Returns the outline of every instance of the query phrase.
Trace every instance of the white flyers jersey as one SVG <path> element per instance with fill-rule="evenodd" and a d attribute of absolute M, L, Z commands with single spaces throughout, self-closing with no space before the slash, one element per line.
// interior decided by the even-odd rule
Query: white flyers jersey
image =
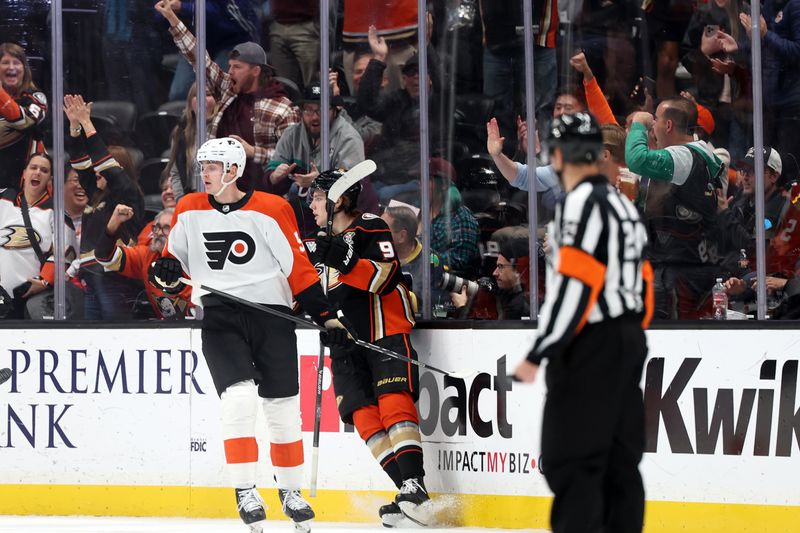
<path fill-rule="evenodd" d="M 21 209 L 10 197 L 14 193 L 9 189 L 0 202 L 0 284 L 10 295 L 14 288 L 26 282 L 31 278 L 41 273 L 42 265 L 31 243 L 24 221 Z M 54 225 L 53 212 L 46 201 L 46 207 L 33 206 L 28 209 L 34 234 L 44 255 L 49 255 L 53 243 Z"/>
<path fill-rule="evenodd" d="M 210 195 L 198 192 L 187 195 L 180 199 L 173 216 L 172 227 L 164 254 L 178 259 L 192 280 L 255 303 L 293 306 L 293 297 L 318 281 L 317 273 L 308 258 L 299 235 L 295 215 L 290 205 L 282 198 L 271 194 L 255 191 L 246 194 L 240 201 L 233 204 L 220 204 Z M 192 291 L 192 303 L 202 306 L 201 297 L 208 292 L 197 289 Z"/>

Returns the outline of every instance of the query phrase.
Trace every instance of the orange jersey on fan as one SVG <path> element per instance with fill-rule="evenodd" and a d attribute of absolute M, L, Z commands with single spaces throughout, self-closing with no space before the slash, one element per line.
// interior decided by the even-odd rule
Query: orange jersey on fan
<path fill-rule="evenodd" d="M 148 270 L 150 266 L 161 254 L 151 250 L 148 245 L 139 244 L 135 246 L 117 246 L 111 259 L 106 261 L 98 258 L 98 262 L 108 271 L 116 271 L 128 278 L 139 279 L 143 281 L 147 296 L 157 317 L 166 319 L 179 318 L 190 315 L 191 306 L 191 287 L 188 286 L 178 294 L 167 294 L 148 280 Z"/>
<path fill-rule="evenodd" d="M 387 336 L 409 333 L 415 323 L 412 298 L 402 279 L 399 260 L 395 252 L 390 229 L 381 218 L 371 214 L 363 214 L 352 222 L 340 235 L 347 244 L 351 244 L 354 252 L 359 258 L 354 268 L 345 275 L 333 268 L 328 269 L 328 299 L 340 308 L 355 328 L 360 338 L 372 342 Z M 316 243 L 313 239 L 306 239 L 305 243 L 311 258 L 317 265 L 317 270 L 322 271 L 322 262 L 315 257 Z"/>

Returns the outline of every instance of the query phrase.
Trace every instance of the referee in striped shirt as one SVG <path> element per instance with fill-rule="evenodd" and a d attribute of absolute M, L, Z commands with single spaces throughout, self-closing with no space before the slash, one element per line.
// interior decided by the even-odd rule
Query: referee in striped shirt
<path fill-rule="evenodd" d="M 641 256 L 648 238 L 634 206 L 599 173 L 597 162 L 603 148 L 600 128 L 592 116 L 584 112 L 564 115 L 553 121 L 549 142 L 552 162 L 567 196 L 556 206 L 556 215 L 549 232 L 554 243 L 552 264 L 558 269 L 549 277 L 546 298 L 541 311 L 536 341 L 527 358 L 514 370 L 517 380 L 533 382 L 542 359 L 549 359 L 545 378 L 548 390 L 543 416 L 541 468 L 555 497 L 551 512 L 551 525 L 554 533 L 606 531 L 620 533 L 642 531 L 645 493 L 638 467 L 644 448 L 644 410 L 640 381 L 647 350 L 644 332 L 653 313 L 652 268 Z"/>

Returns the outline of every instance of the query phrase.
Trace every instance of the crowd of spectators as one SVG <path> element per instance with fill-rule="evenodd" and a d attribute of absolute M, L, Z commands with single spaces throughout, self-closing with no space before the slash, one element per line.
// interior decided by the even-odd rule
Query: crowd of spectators
<path fill-rule="evenodd" d="M 43 75 L 36 76 L 28 55 L 43 54 L 30 32 L 9 32 L 19 43 L 0 43 L 0 183 L 2 216 L 33 233 L 8 236 L 0 247 L 0 285 L 15 305 L 0 312 L 12 317 L 52 315 L 52 300 L 33 295 L 52 293 L 53 227 L 63 219 L 69 240 L 66 258 L 70 316 L 101 320 L 192 317 L 187 295 L 168 296 L 154 291 L 142 266 L 161 249 L 169 231 L 168 216 L 179 198 L 201 186 L 195 157 L 197 108 L 205 104 L 207 137 L 235 137 L 245 148 L 248 162 L 239 188 L 261 190 L 286 197 L 294 208 L 301 231 L 314 231 L 306 193 L 322 166 L 321 121 L 326 114 L 330 124 L 329 166 L 346 169 L 370 157 L 379 169 L 365 181 L 358 208 L 386 219 L 419 305 L 429 301 L 439 316 L 510 319 L 529 318 L 529 271 L 535 267 L 545 279 L 547 225 L 562 194 L 543 142 L 553 117 L 588 109 L 602 125 L 605 151 L 600 165 L 612 183 L 635 202 L 648 229 L 648 255 L 655 268 L 657 319 L 708 318 L 715 278 L 723 277 L 733 302 L 746 312 L 753 310 L 756 226 L 767 228 L 767 282 L 772 317 L 795 316 L 794 279 L 800 254 L 798 165 L 800 112 L 800 0 L 763 0 L 759 31 L 754 34 L 744 0 L 687 0 L 630 2 L 619 0 L 533 0 L 535 125 L 526 123 L 524 31 L 521 0 L 463 0 L 447 3 L 428 2 L 426 43 L 428 72 L 420 72 L 417 0 L 345 0 L 331 3 L 331 72 L 320 73 L 319 0 L 206 0 L 206 58 L 195 58 L 194 1 L 160 0 L 152 6 L 130 0 L 87 1 L 86 16 L 97 18 L 98 62 L 105 73 L 79 95 L 67 85 L 64 103 L 70 164 L 65 173 L 65 214 L 52 215 L 52 162 L 46 154 L 52 135 Z M 765 221 L 756 220 L 752 123 L 753 108 L 750 52 L 753 38 L 761 39 L 764 119 Z M 420 114 L 428 114 L 430 220 L 420 220 Z M 443 290 L 445 274 L 471 279 L 478 292 Z M 537 218 L 530 221 L 527 189 L 537 190 Z M 421 257 L 421 232 L 431 234 L 432 257 Z M 534 136 L 536 170 L 527 168 L 528 135 Z M 422 272 L 430 267 L 433 294 L 421 294 Z M 38 243 L 41 250 L 15 248 L 12 237 Z M 195 86 L 193 69 L 205 67 L 207 86 Z M 420 110 L 420 90 L 428 90 L 429 108 Z M 527 244 L 533 232 L 540 243 L 531 254 Z M 321 109 L 323 90 L 330 94 L 330 109 Z M 14 271 L 9 256 L 27 266 Z"/>

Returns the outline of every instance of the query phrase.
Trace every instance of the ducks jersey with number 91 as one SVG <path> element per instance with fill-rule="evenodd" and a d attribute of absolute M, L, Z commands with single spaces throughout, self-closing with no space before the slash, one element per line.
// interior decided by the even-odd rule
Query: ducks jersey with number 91
<path fill-rule="evenodd" d="M 381 218 L 371 214 L 361 214 L 339 235 L 359 258 L 352 270 L 345 275 L 333 268 L 328 268 L 328 297 L 332 304 L 342 310 L 354 326 L 360 339 L 372 342 L 394 334 L 409 334 L 414 324 L 413 297 L 403 282 L 400 263 L 395 251 L 389 227 Z M 316 254 L 316 243 L 313 237 L 304 241 L 310 258 L 321 274 L 323 267 L 322 261 Z"/>

